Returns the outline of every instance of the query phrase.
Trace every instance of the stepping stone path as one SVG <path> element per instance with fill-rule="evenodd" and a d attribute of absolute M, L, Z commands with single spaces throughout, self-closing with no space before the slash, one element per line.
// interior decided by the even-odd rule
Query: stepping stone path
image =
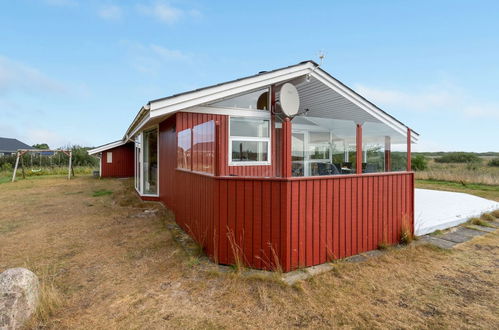
<path fill-rule="evenodd" d="M 468 225 L 465 227 L 458 227 L 454 230 L 438 235 L 434 236 L 426 235 L 421 238 L 420 242 L 429 244 L 445 249 L 449 249 L 453 248 L 457 244 L 469 241 L 475 237 L 484 235 L 498 230 L 499 226 L 499 221 L 492 221 L 490 223 L 492 227 L 488 227 L 477 225 Z"/>

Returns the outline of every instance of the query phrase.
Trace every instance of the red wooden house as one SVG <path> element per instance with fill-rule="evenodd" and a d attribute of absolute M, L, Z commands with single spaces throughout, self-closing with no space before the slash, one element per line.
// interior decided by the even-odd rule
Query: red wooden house
<path fill-rule="evenodd" d="M 102 176 L 126 173 L 135 177 L 135 188 L 143 199 L 161 201 L 175 213 L 176 222 L 200 244 L 214 261 L 223 264 L 233 264 L 238 259 L 253 268 L 272 269 L 279 267 L 286 271 L 300 267 L 320 264 L 335 258 L 341 258 L 377 248 L 380 243 L 398 243 L 404 220 L 413 228 L 414 192 L 414 177 L 411 171 L 410 144 L 417 141 L 418 134 L 337 80 L 311 61 L 152 101 L 142 107 L 121 141 L 94 149 L 92 153 L 101 153 Z M 110 167 L 119 155 L 127 161 Z M 289 89 L 296 92 L 296 99 L 286 94 Z M 110 151 L 112 155 L 111 164 L 107 156 Z"/>

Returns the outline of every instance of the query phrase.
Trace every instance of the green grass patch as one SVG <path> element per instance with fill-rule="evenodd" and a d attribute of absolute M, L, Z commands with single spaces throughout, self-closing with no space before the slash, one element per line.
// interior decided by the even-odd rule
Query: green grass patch
<path fill-rule="evenodd" d="M 481 197 L 494 200 L 499 201 L 499 185 L 492 185 L 476 183 L 466 183 L 429 179 L 423 179 L 425 180 L 418 179 L 416 182 L 416 188 L 430 189 L 439 190 L 461 192 L 472 194 Z"/>
<path fill-rule="evenodd" d="M 468 222 L 469 222 L 469 224 L 481 226 L 488 227 L 494 227 L 491 225 L 486 221 L 480 218 L 474 217 L 475 218 L 471 218 Z"/>
<path fill-rule="evenodd" d="M 428 235 L 432 236 L 438 236 L 443 234 L 443 231 L 439 229 L 437 230 L 436 230 Z"/>
<path fill-rule="evenodd" d="M 104 189 L 101 189 L 94 191 L 92 195 L 94 197 L 98 197 L 102 196 L 111 195 L 113 192 L 109 190 Z"/>

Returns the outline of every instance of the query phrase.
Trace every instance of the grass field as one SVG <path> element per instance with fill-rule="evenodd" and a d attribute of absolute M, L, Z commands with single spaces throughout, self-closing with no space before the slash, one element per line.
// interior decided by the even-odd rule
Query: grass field
<path fill-rule="evenodd" d="M 486 166 L 488 159 L 487 157 L 482 157 L 482 162 L 478 164 L 452 163 L 438 163 L 431 159 L 428 164 L 428 169 L 424 171 L 420 171 L 416 172 L 416 179 L 421 180 L 427 180 L 446 181 L 464 183 L 470 183 L 490 185 L 499 185 L 499 167 Z"/>
<path fill-rule="evenodd" d="M 168 211 L 156 203 L 139 201 L 129 180 L 100 180 L 87 177 L 78 177 L 71 181 L 55 176 L 0 185 L 0 272 L 9 267 L 27 266 L 41 276 L 43 293 L 42 307 L 28 326 L 32 328 L 67 329 L 252 328 L 402 328 L 496 328 L 499 323 L 499 267 L 499 234 L 490 234 L 461 245 L 451 252 L 421 246 L 390 250 L 384 256 L 360 263 L 336 262 L 335 270 L 289 288 L 276 281 L 221 272 L 215 267 L 202 267 L 196 259 L 187 255 L 175 242 L 166 226 L 172 219 Z"/>

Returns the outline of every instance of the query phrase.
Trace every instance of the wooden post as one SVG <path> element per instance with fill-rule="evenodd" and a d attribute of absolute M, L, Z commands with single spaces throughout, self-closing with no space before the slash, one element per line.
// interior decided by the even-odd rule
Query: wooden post
<path fill-rule="evenodd" d="M 409 128 L 407 128 L 407 170 L 408 172 L 412 171 L 411 160 L 411 129 Z"/>
<path fill-rule="evenodd" d="M 72 161 L 72 151 L 70 151 L 69 154 L 69 159 L 68 174 L 68 179 L 69 181 L 71 177 Z"/>
<path fill-rule="evenodd" d="M 385 136 L 385 172 L 390 172 L 391 170 L 391 137 L 389 136 Z"/>
<path fill-rule="evenodd" d="M 282 130 L 281 128 L 282 134 L 282 177 L 292 177 L 291 164 L 291 128 L 292 124 L 289 118 L 285 118 L 282 124 Z"/>
<path fill-rule="evenodd" d="M 17 170 L 19 162 L 20 153 L 18 150 L 15 164 L 15 166 L 12 178 L 12 182 L 16 181 L 15 180 Z"/>
<path fill-rule="evenodd" d="M 21 152 L 21 166 L 23 179 L 25 179 L 24 161 L 23 155 L 25 154 Z"/>
<path fill-rule="evenodd" d="M 216 176 L 220 176 L 221 171 L 220 167 L 221 161 L 220 162 L 221 152 L 220 129 L 220 125 L 219 121 L 215 121 L 215 132 L 214 151 L 214 155 L 215 159 L 214 164 L 214 175 Z"/>
<path fill-rule="evenodd" d="M 362 174 L 362 124 L 356 124 L 356 174 Z"/>

